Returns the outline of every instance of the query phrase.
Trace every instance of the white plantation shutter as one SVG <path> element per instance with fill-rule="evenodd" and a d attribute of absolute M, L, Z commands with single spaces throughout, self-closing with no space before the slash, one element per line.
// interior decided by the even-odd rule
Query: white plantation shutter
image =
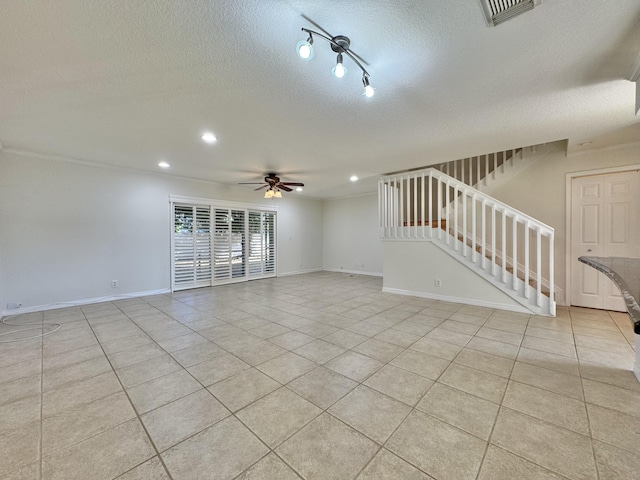
<path fill-rule="evenodd" d="M 191 288 L 211 284 L 211 240 L 210 217 L 210 207 L 206 206 L 183 205 L 175 204 L 173 211 L 173 289 Z"/>
<path fill-rule="evenodd" d="M 265 256 L 263 261 L 264 267 L 264 275 L 276 276 L 276 215 L 272 212 L 263 212 L 263 231 L 262 231 Z"/>
<path fill-rule="evenodd" d="M 245 219 L 247 213 L 243 210 L 227 209 L 215 208 L 214 251 L 214 282 L 219 283 L 230 280 L 242 278 L 246 276 Z"/>
<path fill-rule="evenodd" d="M 270 276 L 274 276 L 276 272 L 275 251 L 275 214 L 272 212 L 248 211 L 249 253 L 248 259 L 249 267 L 249 277 L 254 278 Z"/>
<path fill-rule="evenodd" d="M 262 217 L 260 212 L 250 211 L 248 213 L 248 262 L 249 276 L 262 276 L 262 236 L 261 232 L 262 226 Z"/>
<path fill-rule="evenodd" d="M 271 211 L 249 210 L 241 208 L 223 208 L 207 201 L 198 199 L 204 204 L 188 204 L 189 197 L 179 197 L 179 203 L 172 198 L 172 289 L 177 290 L 267 277 L 276 275 L 276 213 Z"/>
<path fill-rule="evenodd" d="M 231 278 L 240 278 L 246 276 L 246 253 L 245 234 L 246 226 L 245 222 L 246 216 L 246 212 L 242 210 L 231 210 Z"/>
<path fill-rule="evenodd" d="M 195 266 L 196 284 L 210 284 L 212 271 L 211 268 L 211 220 L 210 207 L 206 207 L 196 207 L 196 218 L 194 235 L 195 239 L 195 255 L 196 261 Z"/>
<path fill-rule="evenodd" d="M 231 249 L 230 216 L 230 211 L 227 209 L 215 209 L 214 250 L 214 280 L 224 280 L 230 278 L 231 274 L 231 264 L 230 253 Z"/>

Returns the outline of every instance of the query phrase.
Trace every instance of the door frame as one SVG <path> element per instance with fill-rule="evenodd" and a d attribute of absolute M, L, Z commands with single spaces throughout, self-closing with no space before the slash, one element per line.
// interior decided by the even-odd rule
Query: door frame
<path fill-rule="evenodd" d="M 634 164 L 630 165 L 590 170 L 566 173 L 566 178 L 565 225 L 565 301 L 568 306 L 571 306 L 572 287 L 571 283 L 572 275 L 571 249 L 572 243 L 572 185 L 573 179 L 581 177 L 603 175 L 636 171 L 640 170 L 640 164 Z"/>

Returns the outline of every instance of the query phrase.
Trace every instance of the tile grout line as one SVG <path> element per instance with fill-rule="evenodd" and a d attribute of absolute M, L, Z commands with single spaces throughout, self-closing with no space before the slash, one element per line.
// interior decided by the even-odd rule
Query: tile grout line
<path fill-rule="evenodd" d="M 122 390 L 126 396 L 129 403 L 134 412 L 139 423 L 143 429 L 157 456 L 170 480 L 173 479 L 161 456 L 146 427 L 142 421 L 141 417 L 137 409 L 133 403 L 130 396 L 121 380 L 117 374 L 115 369 L 112 363 L 99 340 L 91 324 L 89 324 L 90 328 L 99 344 L 107 361 L 111 367 L 113 372 L 121 386 Z M 117 476 L 121 476 L 151 459 L 147 458 L 127 471 L 127 472 L 123 472 Z M 124 311 L 114 304 L 114 306 L 120 310 L 128 318 L 130 318 Z"/>
<path fill-rule="evenodd" d="M 190 327 L 187 325 L 192 322 L 188 322 L 184 323 L 171 316 L 176 313 L 171 314 L 159 309 L 157 306 L 153 305 L 148 302 L 145 301 L 146 303 L 147 304 L 158 310 L 182 325 L 187 327 L 190 330 L 200 335 L 200 331 L 195 331 Z M 493 434 L 499 413 L 496 415 L 496 416 L 489 440 L 487 440 L 487 446 L 485 449 L 478 473 L 479 476 L 479 474 L 485 459 L 488 447 L 490 445 L 491 437 Z M 43 407 L 42 402 L 43 392 L 42 388 L 44 375 L 44 369 L 43 365 L 44 363 L 44 355 L 42 355 L 41 362 L 41 395 L 40 394 L 41 399 L 41 403 L 40 407 L 41 411 L 41 421 L 42 419 L 42 415 Z M 510 381 L 516 382 L 513 378 L 513 372 L 515 368 L 515 362 L 517 362 L 517 354 L 516 357 L 513 361 L 508 379 L 508 382 L 512 382 Z M 319 415 L 323 415 L 321 414 L 325 412 L 334 418 L 341 423 L 342 423 L 348 426 L 346 423 L 335 417 L 330 413 L 328 411 L 329 408 L 340 400 L 341 399 L 338 399 L 331 405 L 322 411 Z M 317 416 L 309 422 L 304 425 L 294 432 L 291 436 L 287 437 L 284 441 L 280 443 L 280 445 L 285 442 L 294 435 L 301 430 L 305 428 L 308 424 L 309 423 L 314 420 Z M 362 380 L 362 382 L 358 382 L 358 385 L 353 388 L 358 388 L 359 386 L 364 385 L 363 381 L 364 382 L 369 378 L 377 373 L 380 369 L 377 369 L 377 370 L 369 375 L 369 376 Z M 466 349 L 469 347 L 465 346 L 464 346 L 458 354 L 457 353 L 453 360 L 448 361 L 450 366 L 454 362 L 457 357 Z M 219 320 L 230 325 L 234 326 L 234 327 L 239 329 L 243 332 L 251 334 L 251 332 L 242 328 L 238 327 L 234 324 L 226 322 L 223 320 Z M 584 378 L 582 375 L 582 371 L 579 369 L 578 375 L 581 379 L 582 390 L 584 396 Z M 380 325 L 381 327 L 383 326 L 387 327 L 380 334 L 387 330 L 392 329 L 399 323 L 400 323 L 405 320 L 401 321 L 389 326 L 384 325 Z M 396 357 L 400 355 L 407 350 L 410 349 L 413 344 L 410 345 L 405 347 L 400 345 L 403 349 L 396 356 Z M 368 317 L 363 319 L 359 319 L 356 323 L 363 322 L 370 323 L 372 322 L 366 322 L 368 320 L 373 316 L 378 314 L 373 314 Z M 369 462 L 362 468 L 366 468 L 369 463 L 375 458 L 383 447 L 381 447 L 371 458 Z M 141 329 L 144 334 L 148 337 L 151 338 L 151 341 L 159 346 L 158 342 L 149 336 L 149 334 L 143 329 Z M 388 438 L 387 440 L 393 436 L 395 432 L 399 427 L 406 419 L 406 415 L 405 417 L 399 424 L 394 431 Z M 505 393 L 503 393 L 499 412 L 503 409 L 502 403 L 504 400 L 506 393 L 506 387 L 505 389 Z M 326 323 L 322 320 L 316 320 L 317 322 L 322 324 L 325 325 L 330 325 L 335 328 L 333 324 Z M 492 353 L 490 353 L 479 351 L 480 352 L 491 356 L 492 355 L 503 358 L 509 358 L 507 357 L 501 357 L 500 355 L 496 355 Z M 101 345 L 101 349 L 104 355 L 107 356 L 107 360 L 109 360 L 108 356 L 102 347 L 101 342 L 97 342 Z M 415 406 L 411 408 L 411 409 L 407 415 L 407 416 L 411 414 L 414 410 L 418 410 Z M 300 318 L 303 318 L 308 320 L 312 320 L 312 318 L 307 315 L 305 316 L 300 316 Z M 388 362 L 384 362 L 381 368 L 383 368 L 388 365 L 390 365 L 391 360 Z M 164 349 L 163 347 L 159 347 L 163 351 L 167 353 L 173 359 L 173 355 L 165 350 Z M 592 435 L 591 426 L 589 423 L 589 436 L 593 439 Z M 234 356 L 235 358 L 235 355 L 231 352 L 221 347 L 219 347 L 223 350 L 228 353 Z M 263 318 L 248 312 L 247 313 L 255 318 Z M 187 367 L 185 367 L 179 362 L 177 363 L 179 363 L 182 370 L 187 370 Z M 125 316 L 134 323 L 135 323 L 135 321 L 125 313 Z M 304 328 L 304 326 L 300 327 L 294 328 L 290 331 L 298 331 L 299 328 Z M 396 307 L 394 306 L 390 306 L 384 311 L 391 310 Z M 215 345 L 217 345 L 217 344 L 206 337 L 202 337 L 207 339 L 207 340 Z M 41 352 L 45 351 L 44 350 L 44 341 L 41 345 Z M 368 336 L 365 342 L 370 339 L 377 337 L 375 335 L 371 337 Z M 327 368 L 320 364 L 316 364 L 314 368 L 319 368 L 319 366 L 323 366 L 323 368 Z M 134 406 L 134 412 L 136 412 L 136 415 L 140 418 L 140 416 Z M 310 372 L 306 372 L 301 375 L 295 378 L 300 378 L 300 377 L 305 375 Z M 521 343 L 518 347 L 518 353 L 523 345 Z M 116 371 L 115 370 L 113 366 L 109 361 L 112 371 Z M 121 382 L 120 382 L 124 392 L 126 393 L 126 388 L 124 388 L 124 387 Z M 572 332 L 574 335 L 574 348 L 575 346 L 575 334 L 572 328 Z M 269 394 L 267 394 L 254 401 L 257 401 L 263 398 Z M 382 392 L 377 392 L 384 396 L 389 396 Z M 317 339 L 321 339 L 325 337 L 319 337 L 311 336 Z M 265 304 L 265 308 L 270 308 L 269 304 Z M 418 314 L 417 312 L 407 318 L 411 318 L 413 316 Z M 485 325 L 488 320 L 492 317 L 491 316 L 486 319 L 485 320 Z M 473 338 L 477 337 L 477 331 L 476 334 L 472 335 L 472 339 Z M 294 351 L 286 349 L 288 350 L 286 351 L 290 353 L 292 352 L 296 354 Z M 283 385 L 286 387 L 290 390 L 292 389 L 288 385 Z M 146 435 L 147 433 L 148 438 L 151 438 L 150 437 L 149 433 L 148 433 L 145 428 Z M 531 417 L 530 415 L 526 415 L 537 420 L 541 420 L 535 417 Z M 40 459 L 42 465 L 42 450 L 41 452 Z M 580 362 L 578 358 L 575 359 L 580 366 Z M 544 389 L 543 387 L 542 390 L 551 392 L 552 393 L 557 393 Z M 346 394 L 339 398 L 342 398 L 350 393 L 348 391 Z M 593 445 L 593 441 L 591 442 L 592 446 L 592 452 L 594 452 Z M 274 452 L 274 450 L 268 447 L 270 452 Z M 424 338 L 426 336 L 421 334 L 420 338 Z M 458 429 L 466 433 L 470 433 L 464 430 L 460 429 Z M 255 366 L 251 365 L 250 364 L 250 368 L 256 368 Z M 520 458 L 525 458 L 515 454 L 514 455 Z M 205 429 L 211 427 L 213 424 L 212 425 L 205 427 Z M 267 341 L 269 340 L 268 339 L 262 339 L 260 340 Z M 280 386 L 277 388 L 282 388 L 282 386 L 279 381 Z M 363 434 L 366 438 L 371 438 L 366 435 Z M 42 443 L 42 436 L 41 434 L 40 442 Z M 549 470 L 546 468 L 541 466 L 542 469 Z M 586 398 L 584 401 L 585 407 L 586 405 Z M 256 434 L 250 429 L 249 429 L 254 435 Z M 265 457 L 260 458 L 257 463 Z M 162 308 L 169 308 L 166 305 Z M 348 349 L 345 351 L 350 351 L 353 349 Z M 230 415 L 235 416 L 235 412 Z M 559 427 L 558 426 L 554 424 L 550 424 L 557 427 Z M 191 436 L 199 434 L 199 432 L 196 433 Z M 384 342 L 385 342 L 387 341 L 383 340 L 377 339 Z M 204 386 L 201 382 L 197 382 L 200 383 L 204 388 Z M 90 326 L 90 327 L 93 332 L 93 329 L 91 325 Z M 572 430 L 568 430 L 576 433 L 578 433 Z M 484 372 L 486 370 L 483 370 L 477 369 Z M 124 312 L 124 310 L 120 309 L 120 311 Z M 441 373 L 438 378 L 443 375 Z M 428 389 L 426 393 L 425 391 L 425 396 L 428 392 Z M 543 423 L 547 423 L 549 422 L 543 421 Z M 359 430 L 355 430 L 362 434 Z M 183 303 L 188 306 L 190 306 L 186 303 Z M 288 313 L 290 313 L 285 310 L 282 310 Z M 540 368 L 544 369 L 544 367 L 537 367 Z M 268 375 L 266 375 L 270 378 L 273 378 Z M 290 380 L 295 382 L 295 379 Z M 432 416 L 427 413 L 425 414 L 430 416 Z M 449 425 L 451 425 L 446 422 L 443 422 Z M 369 294 L 367 295 L 373 295 L 373 293 Z M 129 398 L 129 402 L 132 403 L 130 399 Z M 452 425 L 452 427 L 456 428 L 458 427 L 456 427 Z M 496 446 L 496 448 L 502 448 L 497 446 Z M 527 323 L 531 322 L 530 321 L 529 319 Z M 260 292 L 260 295 L 262 295 L 262 292 Z M 191 308 L 196 308 L 192 306 L 191 306 Z M 372 323 L 373 325 L 378 325 L 373 323 Z M 473 350 L 473 347 L 469 349 Z M 153 442 L 151 439 L 151 443 L 153 444 Z M 204 308 L 209 308 L 207 307 L 201 307 Z M 398 368 L 403 368 L 401 367 L 395 367 Z M 617 387 L 620 388 L 625 388 L 623 387 Z M 349 426 L 349 428 L 354 428 L 352 427 Z M 447 319 L 443 320 L 441 321 L 447 321 L 445 320 Z M 435 383 L 439 380 L 435 380 L 437 381 L 433 383 Z M 144 424 L 141 425 L 143 425 L 143 429 L 144 428 Z M 528 461 L 532 461 L 527 459 L 526 459 Z M 531 462 L 535 464 L 537 463 L 533 462 Z M 283 354 L 286 353 L 286 352 L 283 352 Z M 534 387 L 537 388 L 541 388 L 539 387 Z M 595 453 L 592 454 L 595 456 Z M 116 306 L 116 308 L 120 308 L 118 307 Z M 347 327 L 343 327 L 341 328 L 345 328 Z M 94 331 L 94 335 L 95 337 L 95 333 Z M 202 361 L 206 361 L 208 360 L 204 360 Z M 143 382 L 143 384 L 145 383 L 147 382 Z M 181 397 L 179 398 L 183 398 L 185 397 Z M 567 398 L 571 398 L 573 397 L 569 397 Z M 415 404 L 419 403 L 419 401 Z M 438 417 L 434 417 L 432 418 L 436 418 Z M 238 419 L 238 421 L 242 422 Z M 140 423 L 142 423 L 141 420 L 140 421 Z M 42 426 L 41 424 L 41 428 L 42 430 Z M 562 428 L 564 427 L 560 427 L 558 428 Z M 181 440 L 181 442 L 183 441 L 185 440 Z M 596 467 L 597 469 L 597 465 L 596 463 Z M 264 320 L 268 321 L 267 319 Z M 544 337 L 540 337 L 543 338 L 544 340 Z M 247 428 L 249 427 L 244 426 Z M 378 442 L 373 441 L 376 443 Z M 619 325 L 618 328 L 620 328 Z M 454 332 L 456 332 L 455 329 Z M 178 301 L 180 300 L 175 300 Z M 317 300 L 320 301 L 322 300 Z M 291 327 L 286 327 L 289 328 Z M 402 330 L 397 330 L 400 331 Z M 188 348 L 190 347 L 185 347 Z M 425 352 L 420 352 L 423 353 Z M 435 357 L 438 358 L 440 357 Z M 312 362 L 315 363 L 317 362 Z M 470 367 L 473 368 L 475 367 Z M 295 393 L 297 392 L 292 392 Z M 214 397 L 215 399 L 215 394 Z M 394 397 L 389 397 L 392 398 Z M 506 408 L 508 407 L 503 407 Z M 227 418 L 229 417 L 224 417 Z M 190 438 L 192 437 L 187 437 Z M 154 447 L 155 449 L 155 444 Z"/>
<path fill-rule="evenodd" d="M 488 436 L 487 441 L 480 464 L 478 471 L 475 478 L 478 479 L 482 470 L 482 468 L 486 459 L 486 456 L 492 443 L 493 436 L 500 414 L 502 411 L 504 399 L 505 399 L 513 373 L 522 344 L 524 341 L 524 334 L 523 339 L 518 347 L 518 351 L 515 356 L 505 388 L 500 401 L 498 411 L 495 418 L 491 429 Z M 528 327 L 531 317 L 530 315 L 527 321 L 527 327 Z M 525 330 L 525 336 L 526 334 L 526 328 Z"/>

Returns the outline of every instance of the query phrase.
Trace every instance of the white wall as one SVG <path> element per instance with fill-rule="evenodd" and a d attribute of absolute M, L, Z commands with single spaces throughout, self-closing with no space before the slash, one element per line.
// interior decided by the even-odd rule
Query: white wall
<path fill-rule="evenodd" d="M 404 294 L 474 305 L 478 305 L 509 310 L 526 312 L 527 310 L 510 297 L 455 259 L 430 242 L 420 241 L 384 241 L 383 245 L 384 251 L 384 268 L 383 291 Z M 435 287 L 435 279 L 441 280 L 441 287 Z"/>
<path fill-rule="evenodd" d="M 565 245 L 568 240 L 566 229 L 566 178 L 568 173 L 580 172 L 629 165 L 640 164 L 640 144 L 576 153 L 566 156 L 564 150 L 559 146 L 551 153 L 490 194 L 496 198 L 555 228 L 555 282 L 562 290 L 563 296 L 558 298 L 558 303 L 565 304 L 564 292 L 566 275 L 565 258 Z"/>
<path fill-rule="evenodd" d="M 382 243 L 378 226 L 378 206 L 377 193 L 368 195 L 323 201 L 323 264 L 325 270 L 382 275 Z"/>
<path fill-rule="evenodd" d="M 8 302 L 22 304 L 23 308 L 109 296 L 166 289 L 170 287 L 170 194 L 253 203 L 276 202 L 262 199 L 257 193 L 223 185 L 177 178 L 161 174 L 147 174 L 117 169 L 89 166 L 0 151 L 0 311 L 4 310 Z M 293 194 L 278 201 L 278 258 L 280 274 L 322 268 L 322 203 L 317 200 L 306 200 Z M 112 279 L 120 281 L 118 290 L 110 288 Z"/>

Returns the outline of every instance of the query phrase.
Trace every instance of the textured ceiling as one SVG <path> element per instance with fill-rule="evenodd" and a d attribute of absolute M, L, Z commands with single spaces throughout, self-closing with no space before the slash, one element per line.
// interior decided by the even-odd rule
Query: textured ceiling
<path fill-rule="evenodd" d="M 634 116 L 635 85 L 627 80 L 640 49 L 640 2 L 636 0 L 547 0 L 539 7 L 497 27 L 487 29 L 478 0 L 434 1 L 290 0 L 143 0 L 121 1 L 87 0 L 2 0 L 0 20 L 0 140 L 4 148 L 153 171 L 161 159 L 172 163 L 170 174 L 229 183 L 257 180 L 270 169 L 308 185 L 300 196 L 327 197 L 371 191 L 378 174 L 511 147 L 568 139 L 570 147 L 598 138 L 617 138 L 615 131 L 638 132 L 639 118 Z M 300 27 L 315 28 L 301 16 L 309 17 L 335 35 L 349 35 L 354 50 L 367 61 L 376 96 L 364 98 L 358 68 L 347 59 L 348 76 L 338 80 L 329 73 L 336 59 L 326 43 L 316 39 L 314 58 L 307 63 L 296 56 L 295 45 L 303 36 Z M 216 145 L 205 145 L 198 136 L 209 129 L 220 138 Z M 353 185 L 347 180 L 354 173 L 364 180 Z"/>

